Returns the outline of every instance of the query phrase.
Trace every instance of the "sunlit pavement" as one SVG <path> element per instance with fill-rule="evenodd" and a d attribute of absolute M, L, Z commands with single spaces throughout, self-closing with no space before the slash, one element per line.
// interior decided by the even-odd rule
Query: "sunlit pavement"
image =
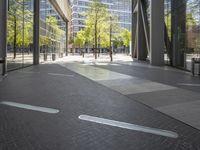
<path fill-rule="evenodd" d="M 58 62 L 62 61 L 67 62 L 75 62 L 90 63 L 108 63 L 112 62 L 110 60 L 110 56 L 106 54 L 100 54 L 100 56 L 96 59 L 95 59 L 93 54 L 85 54 L 84 57 L 78 54 L 74 55 L 70 54 L 69 56 L 62 58 L 64 59 L 59 59 Z M 132 60 L 131 56 L 130 56 L 126 54 L 115 54 L 117 55 L 113 55 L 113 62 L 132 62 Z"/>
<path fill-rule="evenodd" d="M 155 67 L 149 65 L 145 63 L 133 62 L 129 56 L 123 55 L 118 55 L 114 56 L 114 62 L 110 62 L 109 56 L 102 56 L 95 61 L 92 55 L 84 58 L 80 56 L 70 56 L 53 62 L 49 62 L 39 65 L 11 72 L 0 84 L 0 150 L 87 150 L 177 150 L 200 150 L 200 132 L 197 128 L 199 119 L 197 119 L 198 109 L 198 92 L 181 88 L 183 85 L 174 85 L 177 83 L 184 83 L 192 80 L 188 74 L 178 70 L 169 68 Z M 166 84 L 165 82 L 173 79 L 174 84 Z M 163 114 L 163 110 L 167 110 L 173 114 L 167 113 Z M 178 112 L 172 110 L 172 105 L 174 110 L 179 107 Z M 183 121 L 178 113 L 182 114 Z M 193 117 L 188 120 L 192 113 Z M 164 83 L 158 81 L 163 79 Z M 196 119 L 196 126 L 194 123 L 194 119 Z"/>
<path fill-rule="evenodd" d="M 89 79 L 97 82 L 100 84 L 138 101 L 143 103 L 161 112 L 173 117 L 186 123 L 196 128 L 200 129 L 200 121 L 198 121 L 200 117 L 200 93 L 200 89 L 197 87 L 200 87 L 200 81 L 199 77 L 192 77 L 190 73 L 186 72 L 170 67 L 165 66 L 163 67 L 158 67 L 152 66 L 147 63 L 143 63 L 135 61 L 133 61 L 131 57 L 124 54 L 118 54 L 113 57 L 114 62 L 110 62 L 109 55 L 101 55 L 96 61 L 92 55 L 88 55 L 84 58 L 77 56 L 71 56 L 62 60 L 58 62 L 61 66 L 65 67 Z"/>

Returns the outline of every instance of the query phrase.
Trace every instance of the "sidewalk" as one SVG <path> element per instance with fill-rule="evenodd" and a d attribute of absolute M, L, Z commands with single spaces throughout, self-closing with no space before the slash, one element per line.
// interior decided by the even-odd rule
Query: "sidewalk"
<path fill-rule="evenodd" d="M 200 149 L 200 131 L 166 115 L 139 102 L 136 98 L 132 98 L 110 87 L 110 81 L 120 80 L 130 85 L 128 81 L 137 83 L 139 78 L 126 74 L 110 70 L 116 67 L 120 67 L 122 65 L 108 65 L 103 67 L 110 67 L 110 69 L 102 69 L 101 66 L 92 66 L 78 62 L 69 62 L 64 59 L 57 62 L 30 67 L 22 70 L 11 72 L 0 84 L 0 140 L 0 149 L 5 150 L 42 150 L 46 149 L 51 150 L 128 150 L 173 150 L 177 149 L 188 150 L 196 150 Z M 162 84 L 163 88 L 160 92 L 171 89 L 172 86 Z M 155 87 L 157 88 L 161 86 L 158 82 Z M 146 92 L 142 94 L 151 93 L 152 92 Z"/>
<path fill-rule="evenodd" d="M 73 63 L 73 59 L 67 63 L 60 62 L 61 65 L 77 73 L 101 84 L 109 88 L 138 101 L 168 115 L 194 127 L 200 130 L 200 87 L 200 77 L 193 77 L 190 73 L 186 72 L 173 68 L 165 66 L 166 67 L 157 67 L 149 65 L 144 63 L 134 62 L 130 61 L 128 56 L 122 55 L 117 55 L 114 62 L 110 63 L 108 58 L 106 59 L 105 56 L 101 56 L 105 59 L 101 58 L 95 61 L 92 57 L 76 59 L 76 63 Z"/>

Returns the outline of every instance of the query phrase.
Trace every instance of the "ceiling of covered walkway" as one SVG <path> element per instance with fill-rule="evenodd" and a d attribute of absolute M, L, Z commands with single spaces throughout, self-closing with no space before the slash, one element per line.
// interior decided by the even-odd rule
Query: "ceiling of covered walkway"
<path fill-rule="evenodd" d="M 70 1 L 68 0 L 49 0 L 49 2 L 53 5 L 56 10 L 65 21 L 69 21 L 70 20 L 71 10 L 70 5 Z"/>

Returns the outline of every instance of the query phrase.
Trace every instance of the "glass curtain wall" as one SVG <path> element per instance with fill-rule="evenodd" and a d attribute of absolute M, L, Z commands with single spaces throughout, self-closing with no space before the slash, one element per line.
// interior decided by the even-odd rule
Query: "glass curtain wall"
<path fill-rule="evenodd" d="M 41 0 L 40 3 L 41 8 L 40 9 L 40 62 L 52 60 L 55 60 L 56 58 L 63 57 L 63 55 L 66 51 L 66 32 L 60 24 L 64 24 L 65 22 L 59 19 L 60 17 L 50 4 L 48 0 Z"/>
<path fill-rule="evenodd" d="M 172 60 L 171 62 L 172 56 L 172 45 L 171 40 L 172 42 L 171 29 L 171 0 L 165 0 L 164 3 L 165 9 L 164 13 L 165 17 L 165 25 L 164 23 L 165 29 L 165 36 L 164 34 L 165 42 L 164 57 L 164 59 L 165 63 L 169 65 L 172 65 Z"/>
<path fill-rule="evenodd" d="M 33 0 L 8 0 L 8 21 L 7 42 L 7 47 L 8 45 L 7 54 L 7 58 L 8 70 L 12 70 L 17 69 L 28 66 L 33 64 Z"/>
<path fill-rule="evenodd" d="M 171 41 L 172 57 L 171 58 L 174 66 L 182 68 L 187 70 L 191 70 L 191 59 L 194 58 L 199 58 L 200 48 L 200 0 L 165 0 L 165 20 L 170 41 Z"/>

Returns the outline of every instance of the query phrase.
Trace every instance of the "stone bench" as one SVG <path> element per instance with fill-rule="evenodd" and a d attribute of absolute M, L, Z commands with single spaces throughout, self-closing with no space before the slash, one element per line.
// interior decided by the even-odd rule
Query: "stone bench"
<path fill-rule="evenodd" d="M 192 58 L 192 69 L 191 70 L 194 77 L 195 73 L 195 64 L 198 64 L 199 66 L 199 71 L 198 75 L 200 75 L 200 58 Z"/>

